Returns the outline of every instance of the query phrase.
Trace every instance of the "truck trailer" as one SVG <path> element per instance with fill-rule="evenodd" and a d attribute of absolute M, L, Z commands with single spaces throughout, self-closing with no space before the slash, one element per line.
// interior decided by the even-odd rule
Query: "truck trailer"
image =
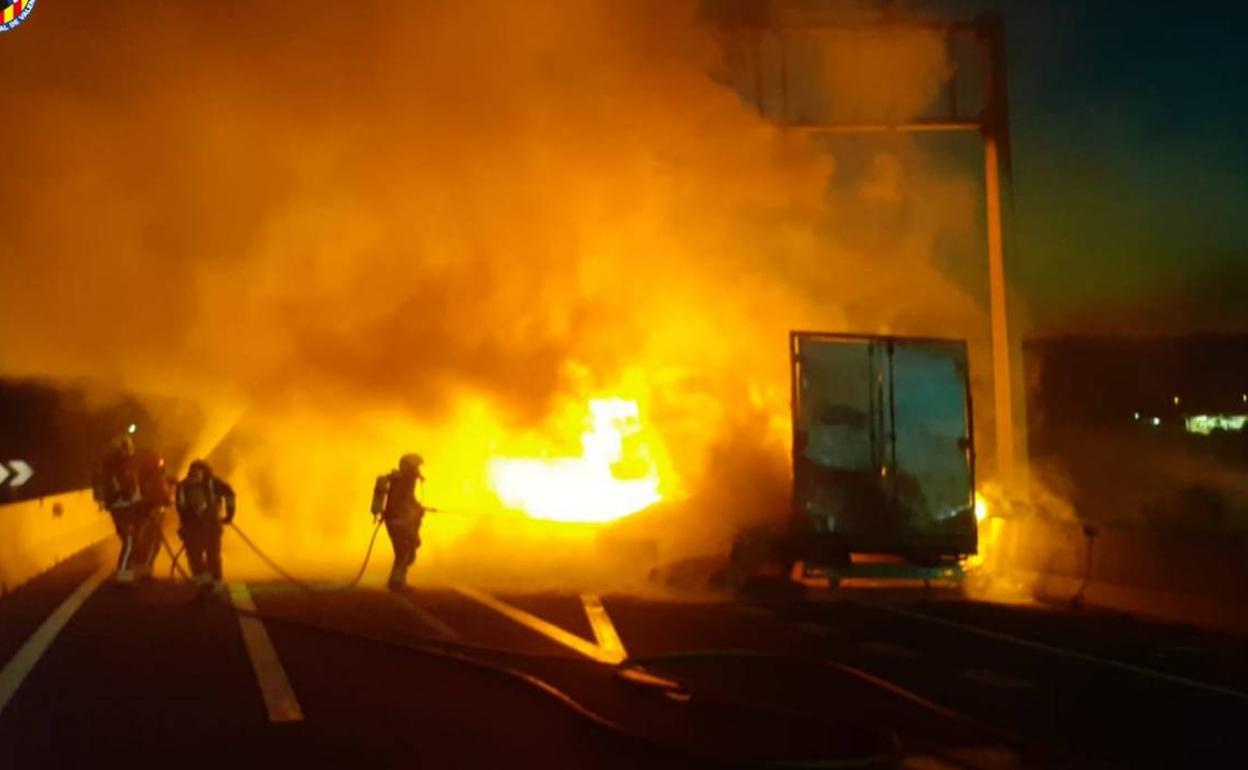
<path fill-rule="evenodd" d="M 733 570 L 747 581 L 821 575 L 835 585 L 845 577 L 907 577 L 927 580 L 959 577 L 959 562 L 977 551 L 972 411 L 967 346 L 964 340 L 795 331 L 790 334 L 792 426 L 792 494 L 788 519 L 783 525 L 751 529 L 738 535 L 732 551 Z"/>

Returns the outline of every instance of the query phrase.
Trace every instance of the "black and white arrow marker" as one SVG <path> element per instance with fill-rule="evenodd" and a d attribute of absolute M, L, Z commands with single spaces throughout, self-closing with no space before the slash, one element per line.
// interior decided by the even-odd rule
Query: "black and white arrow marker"
<path fill-rule="evenodd" d="M 15 488 L 23 486 L 34 474 L 33 468 L 23 460 L 9 460 L 8 463 L 0 462 L 0 486 L 4 486 L 7 479 L 8 486 Z"/>

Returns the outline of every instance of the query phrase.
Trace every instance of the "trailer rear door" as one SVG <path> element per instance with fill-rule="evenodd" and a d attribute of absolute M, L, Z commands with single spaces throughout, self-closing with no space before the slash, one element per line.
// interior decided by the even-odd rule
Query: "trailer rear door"
<path fill-rule="evenodd" d="M 964 341 L 802 333 L 792 334 L 793 394 L 794 527 L 835 549 L 891 553 L 926 558 L 974 553 L 976 544 L 967 353 Z"/>

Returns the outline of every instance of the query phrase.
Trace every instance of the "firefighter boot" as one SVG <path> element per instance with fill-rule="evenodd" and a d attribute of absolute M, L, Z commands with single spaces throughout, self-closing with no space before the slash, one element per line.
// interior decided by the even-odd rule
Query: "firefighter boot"
<path fill-rule="evenodd" d="M 408 590 L 407 582 L 408 563 L 396 561 L 391 571 L 388 583 L 388 587 L 390 591 L 400 592 Z"/>

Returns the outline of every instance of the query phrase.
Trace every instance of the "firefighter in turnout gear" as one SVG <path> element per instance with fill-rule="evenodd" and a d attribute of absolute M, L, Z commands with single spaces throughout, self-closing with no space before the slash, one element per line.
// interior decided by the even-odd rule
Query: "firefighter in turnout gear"
<path fill-rule="evenodd" d="M 180 525 L 178 532 L 183 541 L 193 581 L 203 596 L 222 588 L 221 544 L 224 524 L 230 524 L 235 514 L 235 493 L 227 483 L 214 476 L 208 464 L 201 459 L 190 464 L 187 477 L 177 484 L 176 503 Z M 220 515 L 224 506 L 225 516 Z"/>
<path fill-rule="evenodd" d="M 134 578 L 133 566 L 136 530 L 142 515 L 142 500 L 139 467 L 133 440 L 129 434 L 122 434 L 113 440 L 94 479 L 93 494 L 97 503 L 110 514 L 121 545 L 115 578 L 118 583 L 132 583 Z"/>
<path fill-rule="evenodd" d="M 385 523 L 394 551 L 394 562 L 388 582 L 389 589 L 393 591 L 405 590 L 408 570 L 415 561 L 417 548 L 420 544 L 419 530 L 426 510 L 417 497 L 417 485 L 424 479 L 421 469 L 424 460 L 417 454 L 405 454 L 399 459 L 398 468 L 376 480 L 371 510 L 375 518 L 380 517 Z"/>
<path fill-rule="evenodd" d="M 133 508 L 133 548 L 131 568 L 137 579 L 151 578 L 153 565 L 161 547 L 163 522 L 166 509 L 172 502 L 172 480 L 166 477 L 164 458 L 154 451 L 142 450 L 136 453 L 136 467 L 139 489 L 139 501 Z"/>

